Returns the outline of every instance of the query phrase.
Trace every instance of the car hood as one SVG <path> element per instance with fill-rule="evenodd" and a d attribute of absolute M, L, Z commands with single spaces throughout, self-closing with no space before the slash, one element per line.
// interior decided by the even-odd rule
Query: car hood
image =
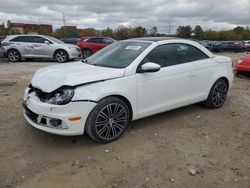
<path fill-rule="evenodd" d="M 85 84 L 112 79 L 123 77 L 126 69 L 121 69 L 109 68 L 91 65 L 79 61 L 79 62 L 61 64 L 59 65 L 55 65 L 40 69 L 34 75 L 31 81 L 32 86 L 41 90 L 44 92 L 49 93 L 54 91 L 62 86 L 75 86 Z"/>

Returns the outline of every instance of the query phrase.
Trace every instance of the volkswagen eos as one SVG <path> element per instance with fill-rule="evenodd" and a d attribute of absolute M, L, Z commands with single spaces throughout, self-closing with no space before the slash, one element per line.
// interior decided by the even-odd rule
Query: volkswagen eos
<path fill-rule="evenodd" d="M 51 66 L 38 70 L 34 75 L 28 88 L 26 88 L 24 96 L 24 117 L 31 125 L 43 131 L 60 135 L 81 135 L 86 132 L 92 138 L 98 142 L 103 143 L 107 143 L 118 139 L 122 134 L 126 128 L 129 122 L 135 120 L 173 109 L 200 102 L 205 106 L 209 108 L 218 108 L 223 105 L 233 81 L 232 60 L 224 56 L 215 56 L 211 52 L 201 45 L 193 41 L 175 38 L 140 38 L 121 41 L 115 43 L 103 49 L 85 60 L 77 62 Z"/>

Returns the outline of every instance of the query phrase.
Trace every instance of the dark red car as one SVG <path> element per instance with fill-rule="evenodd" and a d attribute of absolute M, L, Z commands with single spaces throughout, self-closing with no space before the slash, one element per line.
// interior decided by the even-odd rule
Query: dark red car
<path fill-rule="evenodd" d="M 85 37 L 81 38 L 81 40 L 76 44 L 82 49 L 83 57 L 84 58 L 86 58 L 100 50 L 108 45 L 109 45 L 116 41 L 115 40 L 109 37 L 105 37 L 94 36 L 90 37 Z"/>
<path fill-rule="evenodd" d="M 237 62 L 235 66 L 235 70 L 236 74 L 246 74 L 250 75 L 250 54 L 247 54 L 245 55 Z"/>

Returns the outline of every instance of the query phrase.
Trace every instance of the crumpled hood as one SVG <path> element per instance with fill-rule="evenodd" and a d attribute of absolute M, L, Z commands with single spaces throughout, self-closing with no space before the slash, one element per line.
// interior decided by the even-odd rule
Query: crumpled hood
<path fill-rule="evenodd" d="M 49 93 L 63 86 L 74 86 L 99 81 L 103 81 L 103 80 L 119 78 L 124 76 L 125 69 L 121 69 L 109 68 L 97 66 L 90 65 L 80 61 L 78 62 L 70 63 L 66 63 L 58 65 L 55 65 L 40 69 L 35 73 L 31 81 L 32 86 L 41 90 L 44 92 Z"/>

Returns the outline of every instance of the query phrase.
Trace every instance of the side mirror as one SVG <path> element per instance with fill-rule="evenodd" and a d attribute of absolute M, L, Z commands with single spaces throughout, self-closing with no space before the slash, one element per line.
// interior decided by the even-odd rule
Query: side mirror
<path fill-rule="evenodd" d="M 48 41 L 44 41 L 44 43 L 49 45 L 51 43 Z"/>
<path fill-rule="evenodd" d="M 155 63 L 151 62 L 148 62 L 144 64 L 139 68 L 138 72 L 140 73 L 155 72 L 159 71 L 161 68 L 161 66 Z"/>

